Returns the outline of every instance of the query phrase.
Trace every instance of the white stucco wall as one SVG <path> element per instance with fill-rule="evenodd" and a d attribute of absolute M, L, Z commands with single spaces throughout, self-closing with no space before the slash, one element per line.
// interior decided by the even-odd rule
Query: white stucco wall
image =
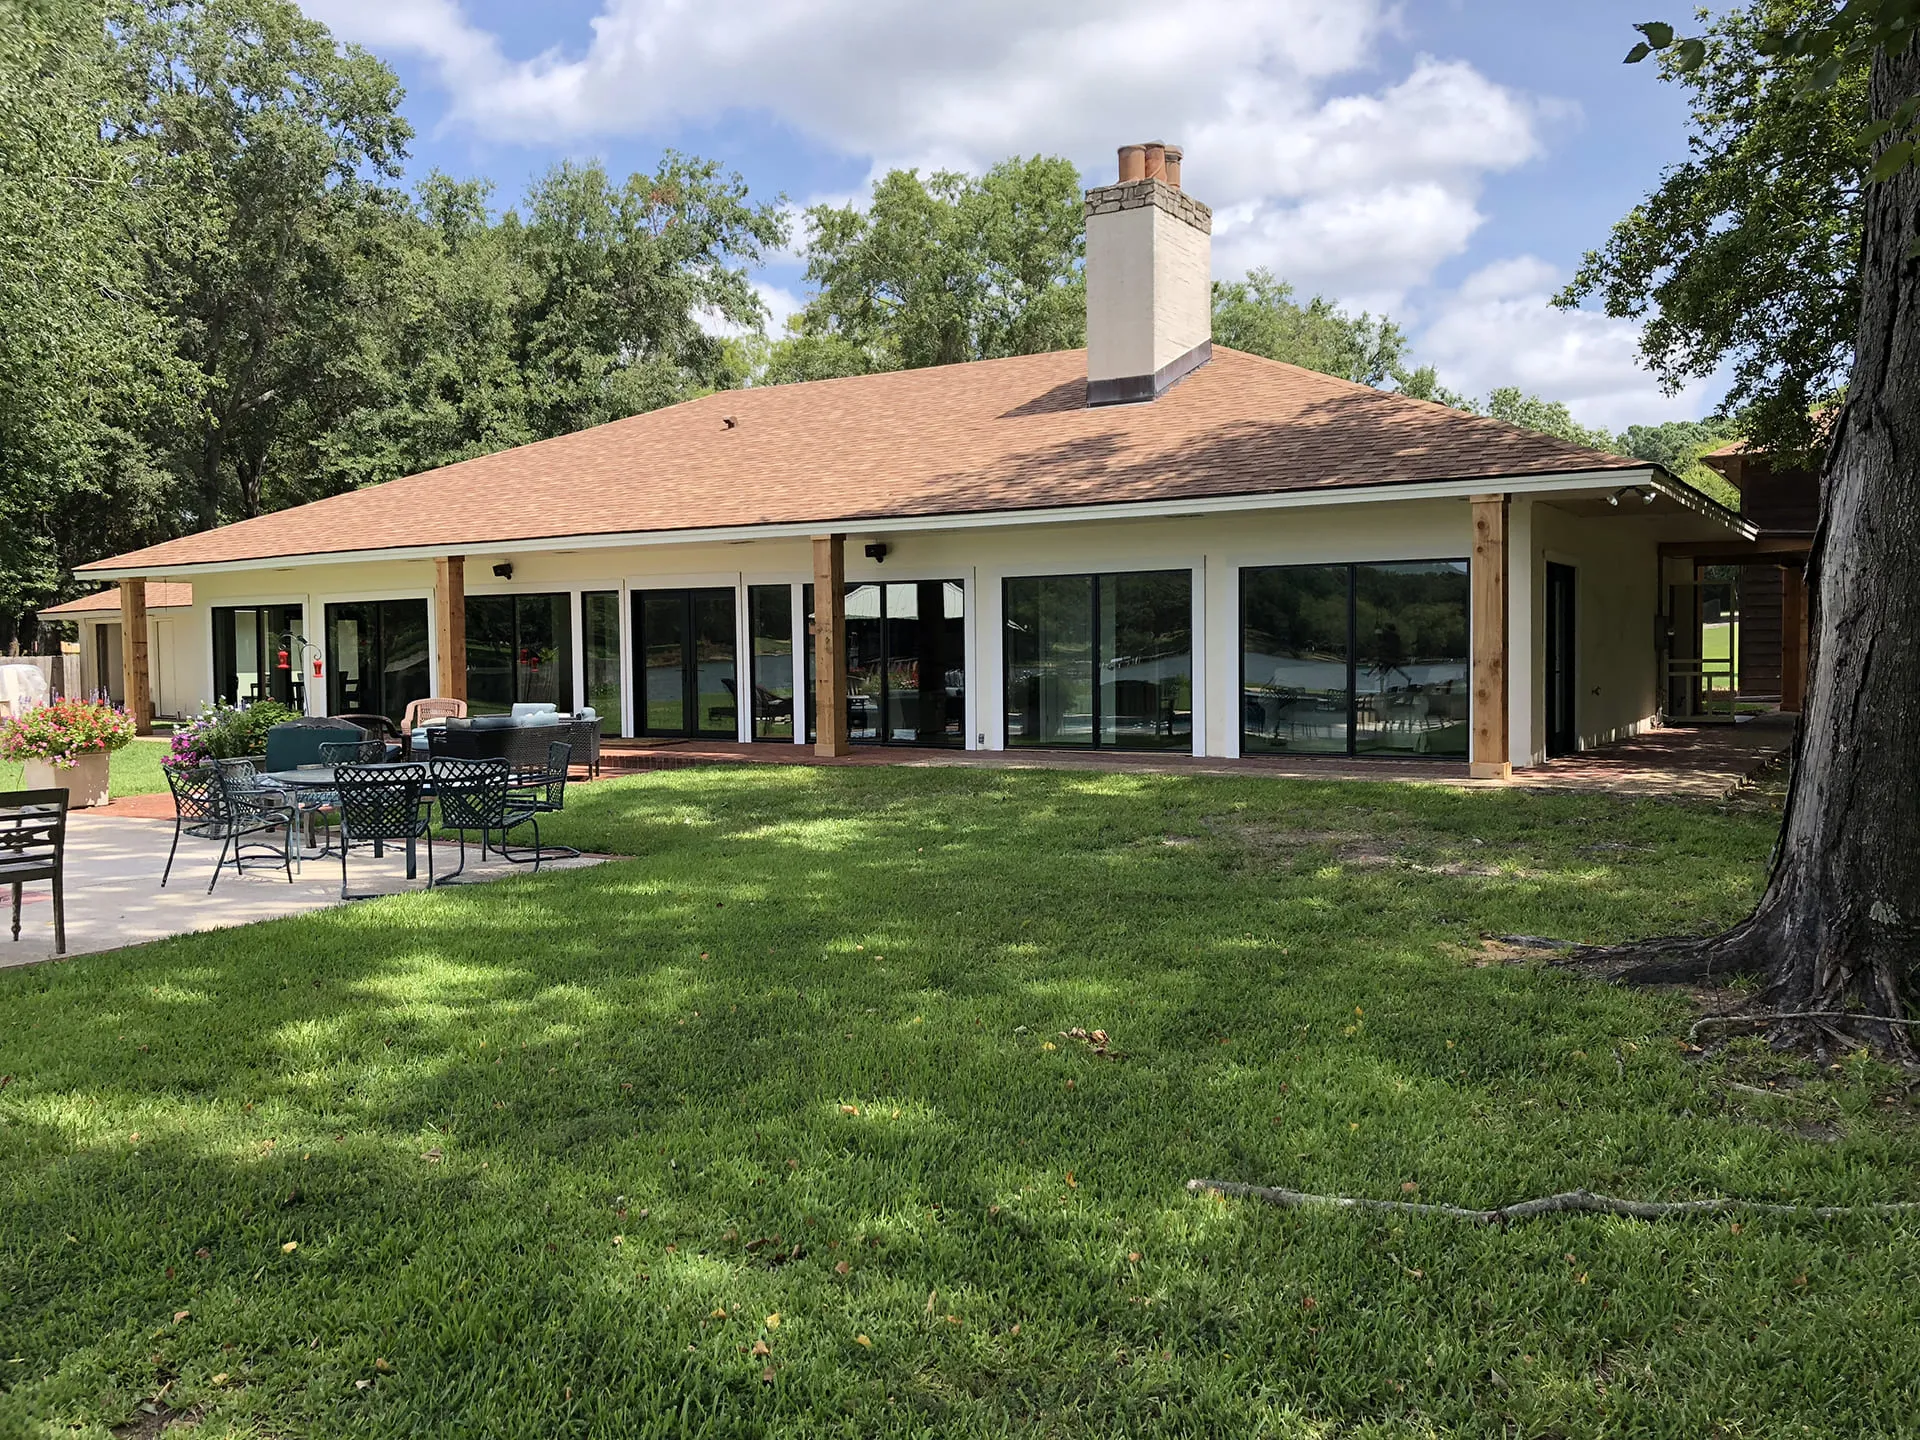
<path fill-rule="evenodd" d="M 1177 518 L 1085 521 L 869 535 L 848 531 L 845 569 L 850 583 L 958 579 L 967 586 L 967 732 L 969 746 L 1004 746 L 1002 581 L 1011 576 L 1178 568 L 1194 574 L 1194 753 L 1228 757 L 1239 754 L 1239 571 L 1254 565 L 1465 559 L 1471 550 L 1471 510 L 1464 498 L 1323 505 Z M 1634 515 L 1577 516 L 1542 499 L 1515 499 L 1510 529 L 1511 746 L 1515 766 L 1535 765 L 1544 755 L 1544 566 L 1547 559 L 1573 564 L 1578 572 L 1578 731 L 1586 745 L 1644 726 L 1657 708 L 1652 631 L 1657 598 L 1659 519 Z M 567 591 L 576 595 L 574 635 L 580 636 L 578 593 L 620 590 L 623 652 L 629 648 L 630 591 L 652 587 L 723 586 L 739 590 L 740 654 L 747 654 L 745 586 L 811 581 L 811 546 L 805 538 L 467 555 L 468 595 Z M 189 713 L 213 693 L 211 611 L 215 606 L 302 604 L 308 636 L 321 641 L 325 605 L 350 600 L 422 598 L 433 604 L 434 562 L 409 560 L 306 565 L 196 576 L 192 609 L 172 611 L 174 668 L 166 681 L 170 702 Z M 879 537 L 890 547 L 884 563 L 866 558 L 863 544 Z M 310 708 L 324 709 L 324 686 L 309 689 Z M 509 559 L 512 580 L 494 578 L 491 567 Z M 623 653 L 630 712 L 632 661 Z"/>

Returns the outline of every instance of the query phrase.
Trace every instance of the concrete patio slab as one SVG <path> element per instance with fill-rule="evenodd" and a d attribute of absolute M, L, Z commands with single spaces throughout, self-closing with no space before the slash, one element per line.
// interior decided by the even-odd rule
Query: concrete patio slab
<path fill-rule="evenodd" d="M 210 897 L 206 887 L 219 846 L 184 836 L 166 889 L 159 884 L 174 826 L 171 822 L 105 813 L 76 812 L 70 815 L 65 862 L 67 954 L 73 956 L 341 905 L 339 860 L 308 858 L 290 885 L 281 869 L 250 869 L 237 877 L 227 867 Z M 0 890 L 0 968 L 55 958 L 50 889 L 45 883 L 24 887 L 20 940 L 11 940 L 10 894 Z M 405 879 L 403 852 L 391 848 L 378 860 L 368 851 L 355 851 L 348 865 L 354 899 L 425 889 L 427 860 L 421 847 L 416 881 Z M 468 843 L 466 871 L 452 884 L 480 883 L 530 872 L 532 867 L 491 858 L 480 864 L 477 844 Z M 436 869 L 443 875 L 458 864 L 457 846 L 435 844 Z M 542 870 L 603 864 L 605 855 L 543 862 Z"/>

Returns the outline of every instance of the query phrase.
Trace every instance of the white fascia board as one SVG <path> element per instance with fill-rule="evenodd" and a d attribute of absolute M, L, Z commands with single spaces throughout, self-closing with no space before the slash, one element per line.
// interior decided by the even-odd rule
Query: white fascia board
<path fill-rule="evenodd" d="M 76 568 L 88 578 L 178 577 L 335 564 L 436 559 L 450 554 L 510 556 L 545 552 L 809 538 L 827 532 L 868 535 L 1206 515 L 1338 505 L 1465 498 L 1480 494 L 1606 494 L 1633 484 L 1650 487 L 1688 509 L 1719 520 L 1746 539 L 1757 533 L 1736 515 L 1656 468 L 1603 470 L 1293 491 L 902 517 L 847 517 L 831 520 L 661 531 L 622 532 L 345 551 L 168 566 Z"/>

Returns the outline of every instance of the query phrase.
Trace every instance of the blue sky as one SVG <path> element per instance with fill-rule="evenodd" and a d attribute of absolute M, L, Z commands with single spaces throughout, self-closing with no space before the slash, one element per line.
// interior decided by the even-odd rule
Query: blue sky
<path fill-rule="evenodd" d="M 1685 97 L 1648 67 L 1620 64 L 1647 5 L 1598 0 L 1552 5 L 1491 0 L 1046 0 L 627 0 L 567 0 L 533 5 L 487 0 L 303 0 L 309 12 L 382 56 L 400 73 L 417 133 L 412 168 L 492 177 L 504 204 L 558 159 L 596 156 L 618 174 L 652 167 L 666 145 L 717 159 L 742 173 L 755 194 L 794 202 L 858 199 L 876 173 L 896 164 L 977 169 L 1012 152 L 1067 154 L 1091 184 L 1109 180 L 1118 143 L 1155 137 L 1186 146 L 1186 187 L 1216 208 L 1215 273 L 1226 278 L 1263 263 L 1300 287 L 1395 316 L 1446 383 L 1475 394 L 1509 383 L 1570 403 L 1579 419 L 1610 426 L 1703 415 L 1718 396 L 1710 382 L 1669 398 L 1636 363 L 1634 326 L 1594 314 L 1554 312 L 1545 299 L 1684 148 Z M 799 264 L 782 255 L 758 277 L 776 324 L 805 291 Z"/>

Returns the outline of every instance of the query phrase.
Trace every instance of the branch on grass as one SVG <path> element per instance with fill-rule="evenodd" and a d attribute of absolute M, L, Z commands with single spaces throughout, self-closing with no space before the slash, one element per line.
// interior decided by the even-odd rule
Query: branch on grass
<path fill-rule="evenodd" d="M 1808 1019 L 1836 1019 L 1853 1021 L 1865 1025 L 1880 1025 L 1892 1027 L 1912 1027 L 1920 1024 L 1920 1020 L 1887 1018 L 1860 1011 L 1816 1010 L 1816 1011 L 1718 1015 L 1703 1017 L 1690 1027 L 1687 1037 L 1689 1043 L 1695 1040 L 1703 1027 L 1725 1024 L 1748 1023 L 1770 1025 L 1780 1021 Z"/>
<path fill-rule="evenodd" d="M 1579 1189 L 1488 1210 L 1418 1202 L 1316 1194 L 1230 1181 L 1193 1179 L 1185 1184 L 1188 1192 L 1253 1199 L 1282 1208 L 1326 1207 L 1445 1218 L 1502 1226 L 1551 1214 L 1577 1212 L 1609 1214 L 1646 1221 L 1731 1212 L 1836 1218 L 1860 1214 L 1895 1214 L 1920 1213 L 1920 1202 L 1887 1202 L 1845 1206 L 1804 1206 L 1728 1198 L 1667 1202 L 1628 1201 Z"/>

